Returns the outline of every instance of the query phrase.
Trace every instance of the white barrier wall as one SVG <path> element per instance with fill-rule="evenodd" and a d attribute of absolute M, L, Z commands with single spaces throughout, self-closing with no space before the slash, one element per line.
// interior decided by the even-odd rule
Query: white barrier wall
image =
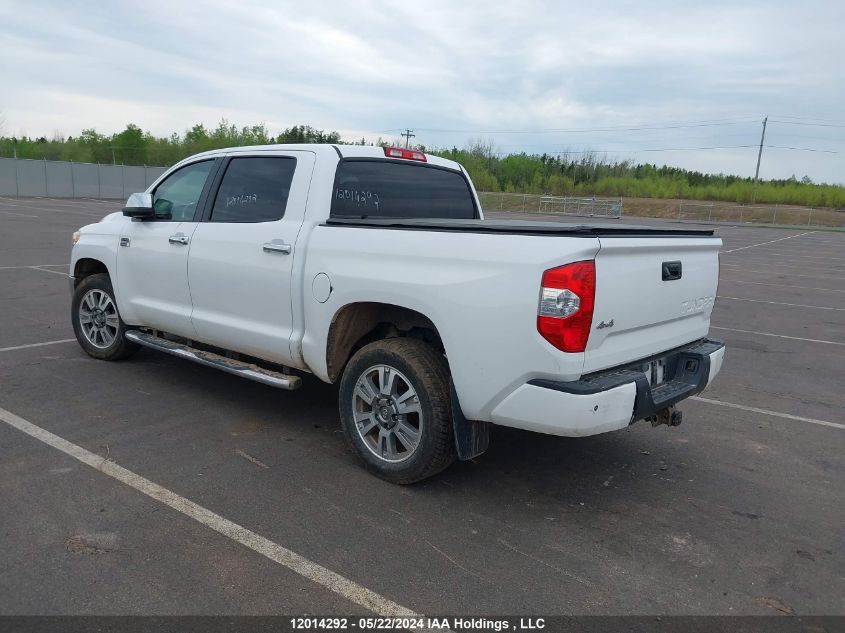
<path fill-rule="evenodd" d="M 21 197 L 39 196 L 44 197 L 126 199 L 129 194 L 144 190 L 165 171 L 165 167 L 113 165 L 4 158 L 0 158 L 0 196 Z"/>

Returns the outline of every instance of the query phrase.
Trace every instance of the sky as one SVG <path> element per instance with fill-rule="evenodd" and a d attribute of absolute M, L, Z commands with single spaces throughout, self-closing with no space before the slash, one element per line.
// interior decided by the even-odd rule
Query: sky
<path fill-rule="evenodd" d="M 110 135 L 131 122 L 159 137 L 183 132 L 199 121 L 212 128 L 223 118 L 239 126 L 265 123 L 272 135 L 296 123 L 339 132 L 345 140 L 400 140 L 400 130 L 412 128 L 415 142 L 430 147 L 463 147 L 479 139 L 501 153 L 597 152 L 610 158 L 674 165 L 707 172 L 754 176 L 763 118 L 769 116 L 760 178 L 810 177 L 816 182 L 845 183 L 845 76 L 843 37 L 845 1 L 701 2 L 643 0 L 620 2 L 463 1 L 345 2 L 224 1 L 58 2 L 0 0 L 0 134 L 34 136 L 75 135 L 87 127 Z"/>

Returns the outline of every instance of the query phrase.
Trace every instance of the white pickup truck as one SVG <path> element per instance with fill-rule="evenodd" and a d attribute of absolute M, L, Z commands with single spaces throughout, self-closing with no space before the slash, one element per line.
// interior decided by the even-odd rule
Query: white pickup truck
<path fill-rule="evenodd" d="M 470 459 L 487 450 L 490 423 L 562 436 L 584 436 L 621 429 L 638 420 L 677 425 L 681 418 L 674 404 L 706 388 L 720 369 L 725 346 L 707 338 L 717 285 L 720 239 L 707 230 L 680 230 L 608 224 L 585 225 L 484 220 L 477 196 L 465 170 L 455 162 L 409 149 L 326 145 L 275 145 L 218 150 L 193 156 L 172 167 L 145 192 L 131 195 L 124 209 L 76 232 L 70 265 L 73 327 L 80 344 L 93 358 L 119 360 L 146 346 L 283 389 L 296 389 L 307 373 L 327 382 L 338 382 L 341 426 L 352 448 L 371 472 L 392 482 L 411 483 L 438 473 L 457 458 Z"/>

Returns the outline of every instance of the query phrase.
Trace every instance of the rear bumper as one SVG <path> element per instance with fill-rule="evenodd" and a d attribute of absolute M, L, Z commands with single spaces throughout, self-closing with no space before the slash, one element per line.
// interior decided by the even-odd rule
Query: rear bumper
<path fill-rule="evenodd" d="M 655 387 L 650 386 L 645 375 L 637 366 L 651 359 L 645 359 L 632 366 L 620 367 L 585 376 L 576 381 L 564 382 L 545 380 L 532 380 L 513 391 L 492 412 L 490 420 L 496 424 L 562 436 L 587 436 L 623 428 L 635 421 L 653 416 L 660 411 L 704 390 L 721 369 L 725 346 L 722 342 L 705 339 L 659 355 L 666 363 L 666 381 Z"/>

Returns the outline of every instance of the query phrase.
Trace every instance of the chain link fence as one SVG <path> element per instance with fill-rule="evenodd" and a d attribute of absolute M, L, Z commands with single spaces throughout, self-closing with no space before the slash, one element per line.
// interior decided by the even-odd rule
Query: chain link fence
<path fill-rule="evenodd" d="M 804 207 L 778 206 L 751 206 L 681 202 L 678 209 L 678 219 L 714 222 L 731 222 L 761 224 L 803 226 L 838 227 L 845 227 L 845 211 Z"/>
<path fill-rule="evenodd" d="M 632 202 L 627 211 L 627 215 L 705 222 L 719 222 L 840 228 L 845 228 L 845 210 L 778 205 L 757 205 L 753 206 L 695 202 L 638 199 Z M 611 218 L 621 218 L 623 214 L 623 199 L 612 198 L 561 197 L 548 195 L 493 192 L 478 192 L 479 198 L 484 212 L 519 212 L 523 213 Z M 643 202 L 653 202 L 659 204 L 643 204 Z"/>
<path fill-rule="evenodd" d="M 132 193 L 143 191 L 165 171 L 164 167 L 97 164 L 58 161 L 0 158 L 0 196 L 17 197 L 95 198 L 110 199 L 125 199 Z"/>
<path fill-rule="evenodd" d="M 483 211 L 504 211 L 558 215 L 566 215 L 590 217 L 621 218 L 623 210 L 623 203 L 621 199 L 565 197 L 536 194 L 523 194 L 492 192 L 477 192 Z"/>

